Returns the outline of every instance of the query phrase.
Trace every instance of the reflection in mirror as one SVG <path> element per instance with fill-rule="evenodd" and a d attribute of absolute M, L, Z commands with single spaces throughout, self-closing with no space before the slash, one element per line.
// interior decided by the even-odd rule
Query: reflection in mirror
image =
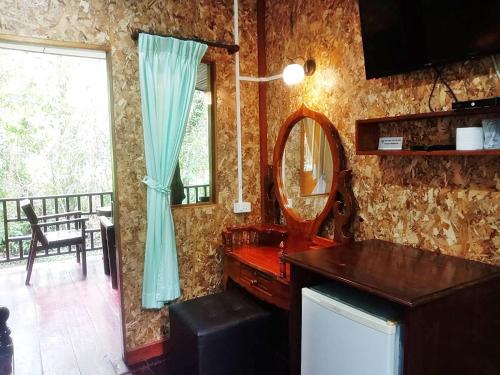
<path fill-rule="evenodd" d="M 301 161 L 300 184 L 302 196 L 312 195 L 329 194 L 332 181 L 333 164 L 331 152 L 324 131 L 320 124 L 309 118 L 306 118 L 300 121 L 300 141 L 301 149 L 300 151 Z"/>
<path fill-rule="evenodd" d="M 293 209 L 302 219 L 310 220 L 315 218 L 325 207 L 332 183 L 333 167 L 332 155 L 328 141 L 321 125 L 310 118 L 305 118 L 294 125 L 286 141 L 282 162 L 282 178 L 284 191 L 289 208 Z"/>

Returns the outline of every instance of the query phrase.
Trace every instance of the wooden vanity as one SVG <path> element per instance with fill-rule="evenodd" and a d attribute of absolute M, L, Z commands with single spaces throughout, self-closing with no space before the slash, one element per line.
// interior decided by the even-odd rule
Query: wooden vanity
<path fill-rule="evenodd" d="M 290 265 L 283 260 L 284 255 L 336 245 L 335 241 L 319 238 L 306 239 L 303 235 L 291 234 L 284 227 L 276 225 L 256 225 L 252 226 L 233 227 L 226 229 L 223 233 L 223 242 L 225 251 L 224 278 L 225 285 L 230 281 L 235 282 L 246 290 L 260 299 L 286 310 L 290 309 Z"/>
<path fill-rule="evenodd" d="M 226 228 L 222 235 L 225 253 L 224 268 L 224 285 L 234 282 L 258 298 L 286 310 L 290 309 L 290 266 L 283 261 L 283 255 L 335 246 L 352 241 L 352 237 L 348 230 L 353 217 L 354 198 L 350 185 L 350 171 L 345 169 L 345 158 L 339 136 L 334 126 L 326 117 L 303 106 L 286 120 L 280 130 L 274 151 L 272 171 L 273 182 L 268 194 L 279 206 L 286 225 L 265 224 Z M 290 204 L 290 187 L 295 181 L 283 180 L 286 170 L 291 170 L 290 161 L 283 155 L 293 155 L 293 150 L 289 150 L 290 139 L 294 139 L 296 145 L 304 144 L 304 138 L 308 130 L 316 142 L 315 148 L 322 146 L 322 155 L 329 156 L 327 165 L 329 176 L 324 180 L 329 182 L 317 196 L 324 204 L 310 217 Z M 331 217 L 335 217 L 334 226 L 335 237 L 331 239 L 317 236 L 324 221 Z M 296 202 L 303 198 L 298 195 L 293 197 Z M 314 195 L 309 195 L 306 199 L 310 200 L 315 199 Z M 297 159 L 303 163 L 303 158 Z"/>

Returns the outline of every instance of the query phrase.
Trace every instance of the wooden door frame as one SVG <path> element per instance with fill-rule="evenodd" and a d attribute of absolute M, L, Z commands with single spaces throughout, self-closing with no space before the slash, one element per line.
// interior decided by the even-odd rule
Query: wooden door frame
<path fill-rule="evenodd" d="M 120 297 L 121 337 L 122 335 L 122 357 L 127 364 L 127 357 L 125 331 L 123 284 L 121 261 L 122 259 L 121 248 L 121 240 L 119 224 L 119 210 L 118 189 L 116 181 L 117 170 L 116 157 L 116 147 L 114 131 L 115 127 L 113 84 L 112 66 L 111 57 L 111 46 L 108 44 L 96 44 L 38 38 L 29 37 L 6 34 L 0 34 L 0 42 L 4 42 L 37 46 L 43 46 L 61 48 L 90 50 L 101 51 L 105 52 L 106 60 L 108 87 L 109 109 L 109 126 L 111 146 L 112 168 L 112 187 L 114 203 L 113 209 L 115 232 L 116 249 L 118 256 L 118 289 Z"/>

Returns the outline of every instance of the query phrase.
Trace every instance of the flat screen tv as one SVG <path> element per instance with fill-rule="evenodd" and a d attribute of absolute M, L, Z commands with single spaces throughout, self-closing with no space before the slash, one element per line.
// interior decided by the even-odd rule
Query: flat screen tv
<path fill-rule="evenodd" d="M 366 75 L 367 79 L 387 76 L 415 70 L 434 65 L 441 65 L 448 62 L 460 61 L 482 56 L 500 53 L 500 0 L 359 0 L 360 15 Z"/>

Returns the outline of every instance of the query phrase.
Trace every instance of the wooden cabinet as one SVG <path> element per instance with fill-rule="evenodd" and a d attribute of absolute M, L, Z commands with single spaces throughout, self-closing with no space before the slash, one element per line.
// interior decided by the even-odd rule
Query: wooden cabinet
<path fill-rule="evenodd" d="M 455 131 L 456 127 L 481 126 L 481 119 L 500 117 L 500 106 L 493 107 L 415 114 L 381 118 L 357 120 L 355 131 L 356 155 L 377 155 L 414 156 L 462 156 L 500 155 L 500 149 L 467 151 L 453 150 L 437 150 L 431 151 L 413 150 L 409 147 L 418 145 L 422 146 L 426 145 L 447 144 L 455 145 Z M 403 150 L 378 150 L 379 137 L 396 137 L 403 136 Z"/>
<path fill-rule="evenodd" d="M 471 375 L 500 373 L 500 268 L 476 262 L 379 240 L 367 240 L 337 247 L 284 255 L 284 259 L 291 263 L 290 306 L 290 333 L 292 374 L 300 375 L 301 331 L 301 289 L 330 281 L 341 283 L 368 295 L 375 296 L 396 307 L 402 312 L 404 375 L 437 375 L 450 374 Z"/>

